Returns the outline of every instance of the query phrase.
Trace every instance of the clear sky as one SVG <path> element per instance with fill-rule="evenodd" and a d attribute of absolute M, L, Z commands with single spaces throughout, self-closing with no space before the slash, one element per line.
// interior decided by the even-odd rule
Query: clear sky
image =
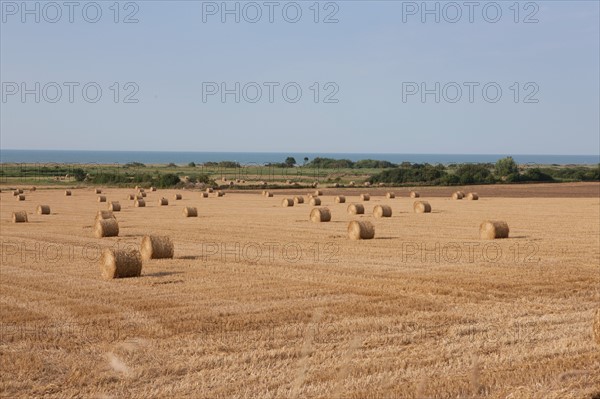
<path fill-rule="evenodd" d="M 596 154 L 600 151 L 599 101 L 600 91 L 599 1 L 554 1 L 520 2 L 516 8 L 513 1 L 479 2 L 472 9 L 459 0 L 460 9 L 443 3 L 427 2 L 428 9 L 439 7 L 439 24 L 434 14 L 423 14 L 422 2 L 371 1 L 313 2 L 226 2 L 229 9 L 239 8 L 239 24 L 234 14 L 222 14 L 223 2 L 177 1 L 120 2 L 118 16 L 113 1 L 98 1 L 102 14 L 95 24 L 97 7 L 81 1 L 71 10 L 59 1 L 60 10 L 43 2 L 27 2 L 29 9 L 39 8 L 39 23 L 22 9 L 22 2 L 2 2 L 0 61 L 2 89 L 0 146 L 6 149 L 165 150 L 174 151 L 250 151 L 422 153 Z M 221 83 L 233 92 L 221 100 Z M 235 82 L 240 82 L 239 103 L 235 102 Z M 102 89 L 102 96 L 94 103 L 96 88 Z M 303 94 L 294 102 L 298 86 Z M 138 103 L 124 102 L 127 95 Z M 258 85 L 263 95 L 256 100 Z M 74 88 L 71 103 L 68 87 Z M 422 99 L 422 88 L 430 91 Z M 81 93 L 87 83 L 87 97 Z M 281 89 L 287 84 L 287 98 Z"/>

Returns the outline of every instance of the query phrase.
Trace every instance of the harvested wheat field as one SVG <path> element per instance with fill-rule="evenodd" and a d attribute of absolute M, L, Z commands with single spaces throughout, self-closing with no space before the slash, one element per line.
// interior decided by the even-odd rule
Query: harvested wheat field
<path fill-rule="evenodd" d="M 159 198 L 175 198 L 176 190 L 148 191 L 145 208 L 121 201 L 117 237 L 95 238 L 94 219 L 98 211 L 107 209 L 92 189 L 73 189 L 67 198 L 64 189 L 37 188 L 24 202 L 15 201 L 11 192 L 2 188 L 0 218 L 2 249 L 1 280 L 0 397 L 171 398 L 591 398 L 600 396 L 600 344 L 594 340 L 594 318 L 600 302 L 600 202 L 597 186 L 556 185 L 539 187 L 546 195 L 539 195 L 537 185 L 517 185 L 508 196 L 499 195 L 494 187 L 478 187 L 479 201 L 454 201 L 449 197 L 455 189 L 419 189 L 422 198 L 431 204 L 432 213 L 415 213 L 408 190 L 395 189 L 396 199 L 386 199 L 384 190 L 371 189 L 364 215 L 347 214 L 347 203 L 335 203 L 335 196 L 344 195 L 349 203 L 359 202 L 360 189 L 326 189 L 319 198 L 332 214 L 330 223 L 311 223 L 308 205 L 282 208 L 282 198 L 304 195 L 306 190 L 286 190 L 269 199 L 251 192 L 204 198 L 200 192 L 186 191 L 176 206 L 158 206 Z M 141 277 L 103 279 L 101 259 L 105 249 L 139 250 L 143 236 L 165 236 L 173 240 L 174 258 L 142 260 Z M 508 239 L 480 240 L 478 227 L 486 220 L 504 220 L 510 228 Z M 347 228 L 352 220 L 372 222 L 376 232 L 373 240 L 349 240 Z M 111 201 L 124 200 L 132 189 L 103 188 L 101 194 Z M 375 205 L 391 205 L 392 217 L 373 218 Z M 12 223 L 12 212 L 26 210 L 29 223 Z M 196 207 L 199 217 L 182 218 L 182 207 Z M 36 206 L 47 204 L 53 213 L 38 216 Z"/>

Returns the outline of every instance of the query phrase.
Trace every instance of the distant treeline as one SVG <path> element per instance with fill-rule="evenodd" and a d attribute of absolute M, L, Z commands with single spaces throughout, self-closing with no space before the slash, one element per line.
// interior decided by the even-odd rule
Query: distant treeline
<path fill-rule="evenodd" d="M 409 164 L 403 163 L 401 166 L 385 170 L 372 176 L 369 181 L 373 183 L 385 183 L 396 184 L 419 183 L 430 185 L 457 185 L 480 184 L 533 182 L 580 181 L 600 181 L 600 164 L 595 167 L 534 167 L 521 170 L 511 156 L 498 160 L 495 164 L 487 163 L 462 164 L 445 166 L 440 164 L 434 165 L 426 164 Z"/>

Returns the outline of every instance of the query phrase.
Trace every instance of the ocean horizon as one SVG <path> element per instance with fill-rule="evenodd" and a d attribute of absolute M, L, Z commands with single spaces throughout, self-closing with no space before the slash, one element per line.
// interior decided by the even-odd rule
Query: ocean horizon
<path fill-rule="evenodd" d="M 303 164 L 305 156 L 310 160 L 319 157 L 323 157 L 356 161 L 366 159 L 383 160 L 395 163 L 407 162 L 416 163 L 444 164 L 461 163 L 495 163 L 498 159 L 508 156 L 512 156 L 518 164 L 561 165 L 575 164 L 580 165 L 592 165 L 600 163 L 600 155 L 573 155 L 507 154 L 412 154 L 390 153 L 326 153 L 304 152 L 195 152 L 157 151 L 98 151 L 76 150 L 40 150 L 0 149 L 0 163 L 32 163 L 125 164 L 131 162 L 138 162 L 146 164 L 165 164 L 172 163 L 183 165 L 193 162 L 200 164 L 206 162 L 234 161 L 244 165 L 263 165 L 267 163 L 282 162 L 289 156 L 294 157 L 299 165 Z"/>

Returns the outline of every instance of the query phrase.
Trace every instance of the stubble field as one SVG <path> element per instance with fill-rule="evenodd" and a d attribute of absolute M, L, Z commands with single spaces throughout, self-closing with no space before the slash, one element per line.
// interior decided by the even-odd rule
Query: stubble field
<path fill-rule="evenodd" d="M 545 191 L 545 186 L 518 185 L 518 196 L 491 188 L 477 201 L 450 200 L 451 188 L 422 192 L 433 208 L 432 214 L 414 214 L 407 189 L 393 189 L 398 198 L 386 199 L 382 189 L 326 190 L 321 201 L 332 211 L 331 223 L 310 223 L 308 203 L 282 208 L 281 200 L 292 193 L 305 196 L 310 190 L 275 191 L 272 199 L 253 193 L 228 192 L 224 197 L 201 198 L 200 192 L 168 190 L 148 192 L 146 208 L 135 208 L 127 196 L 133 189 L 102 189 L 109 201 L 120 201 L 123 211 L 116 213 L 120 229 L 119 237 L 98 239 L 93 236 L 94 216 L 108 205 L 98 202 L 92 189 L 75 189 L 71 197 L 56 189 L 25 190 L 26 201 L 16 201 L 11 192 L 0 192 L 0 235 L 2 251 L 0 274 L 0 397 L 168 398 L 591 398 L 600 396 L 600 346 L 594 342 L 591 321 L 600 301 L 600 207 L 599 184 L 554 185 Z M 102 281 L 98 261 L 103 248 L 139 247 L 143 235 L 170 235 L 175 245 L 175 259 L 144 261 L 142 277 Z M 511 230 L 508 240 L 481 241 L 477 233 L 480 222 L 489 219 L 507 221 Z M 350 220 L 372 220 L 377 233 L 374 240 L 350 241 L 345 230 Z M 363 215 L 347 215 L 347 205 L 359 202 L 357 192 L 372 192 Z M 392 218 L 373 219 L 372 208 L 380 203 L 392 206 Z M 11 223 L 11 213 L 17 210 L 27 210 L 29 223 Z M 183 218 L 182 206 L 197 206 L 198 218 Z M 51 206 L 51 215 L 36 215 L 35 208 L 42 203 Z M 346 193 L 346 204 L 334 204 L 333 195 Z M 169 199 L 169 206 L 157 206 L 162 195 Z M 172 198 L 177 191 L 184 196 L 179 202 Z"/>

